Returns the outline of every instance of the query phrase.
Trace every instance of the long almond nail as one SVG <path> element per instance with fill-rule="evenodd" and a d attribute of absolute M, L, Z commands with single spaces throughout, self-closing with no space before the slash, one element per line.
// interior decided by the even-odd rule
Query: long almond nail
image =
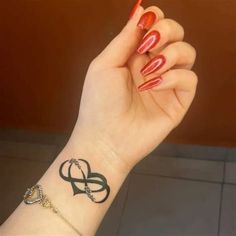
<path fill-rule="evenodd" d="M 144 13 L 140 19 L 137 26 L 143 30 L 145 29 L 147 30 L 151 28 L 151 27 L 154 23 L 156 19 L 157 18 L 155 13 L 150 11 L 145 13 Z"/>
<path fill-rule="evenodd" d="M 138 87 L 139 92 L 140 92 L 151 89 L 158 86 L 162 81 L 162 78 L 161 77 L 157 77 L 157 78 L 152 79 L 144 83 L 139 86 Z"/>
<path fill-rule="evenodd" d="M 162 55 L 160 55 L 156 57 L 151 60 L 145 65 L 141 71 L 141 74 L 144 76 L 146 76 L 161 69 L 166 62 L 166 58 Z"/>
<path fill-rule="evenodd" d="M 140 44 L 139 49 L 138 47 L 137 51 L 139 54 L 143 54 L 155 47 L 160 40 L 160 33 L 157 31 L 152 31 L 144 37 Z"/>
<path fill-rule="evenodd" d="M 130 14 L 129 19 L 131 19 L 135 14 L 139 6 L 141 5 L 142 1 L 143 0 L 137 0 L 137 1 L 132 10 Z"/>

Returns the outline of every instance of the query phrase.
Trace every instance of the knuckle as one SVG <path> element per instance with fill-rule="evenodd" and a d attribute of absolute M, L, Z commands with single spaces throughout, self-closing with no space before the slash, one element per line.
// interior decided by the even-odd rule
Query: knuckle
<path fill-rule="evenodd" d="M 197 87 L 198 82 L 198 78 L 197 74 L 193 71 L 189 71 L 189 76 L 191 79 L 194 87 Z"/>
<path fill-rule="evenodd" d="M 181 42 L 181 43 L 186 49 L 187 51 L 188 49 L 188 53 L 189 51 L 191 55 L 194 60 L 195 60 L 196 56 L 197 53 L 195 48 L 190 44 L 186 42 Z"/>
<path fill-rule="evenodd" d="M 182 42 L 175 42 L 177 43 L 173 43 L 169 45 L 170 51 L 177 57 L 179 54 L 179 52 L 182 47 Z"/>
<path fill-rule="evenodd" d="M 173 32 L 178 35 L 179 35 L 178 39 L 179 37 L 182 41 L 183 40 L 185 33 L 183 26 L 181 25 L 176 21 L 172 19 L 166 19 L 164 20 L 163 21 L 163 28 L 164 26 L 166 33 L 167 31 L 167 34 L 171 36 L 173 33 Z"/>
<path fill-rule="evenodd" d="M 179 31 L 182 39 L 184 39 L 185 35 L 185 31 L 183 26 L 176 22 L 178 27 L 179 27 Z"/>
<path fill-rule="evenodd" d="M 162 26 L 163 30 L 167 33 L 165 34 L 169 36 L 171 34 L 172 30 L 172 23 L 170 19 L 164 19 L 162 22 Z"/>
<path fill-rule="evenodd" d="M 180 41 L 181 42 L 176 42 L 169 45 L 169 49 L 173 55 L 174 53 L 175 57 L 178 57 L 180 55 L 184 55 L 184 56 L 186 59 L 186 63 L 193 65 L 196 59 L 196 55 L 197 53 L 195 48 L 190 44 L 186 42 Z"/>
<path fill-rule="evenodd" d="M 194 60 L 195 61 L 197 56 L 197 52 L 195 48 L 194 46 L 193 48 L 193 46 L 189 44 L 190 48 L 191 48 Z"/>

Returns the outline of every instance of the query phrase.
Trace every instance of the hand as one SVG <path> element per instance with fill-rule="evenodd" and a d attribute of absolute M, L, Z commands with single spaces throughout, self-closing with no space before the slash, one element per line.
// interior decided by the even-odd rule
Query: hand
<path fill-rule="evenodd" d="M 139 6 L 133 16 L 122 31 L 90 65 L 84 84 L 78 120 L 71 138 L 73 143 L 82 140 L 89 147 L 96 148 L 98 156 L 117 168 L 130 170 L 133 166 L 157 147 L 170 132 L 180 123 L 187 111 L 194 97 L 197 83 L 197 76 L 191 70 L 195 60 L 196 53 L 192 46 L 182 41 L 184 36 L 184 30 L 178 23 L 170 19 L 165 19 L 162 11 L 156 7 L 150 7 L 145 10 Z M 149 34 L 149 38 L 145 37 L 146 43 L 142 38 Z"/>

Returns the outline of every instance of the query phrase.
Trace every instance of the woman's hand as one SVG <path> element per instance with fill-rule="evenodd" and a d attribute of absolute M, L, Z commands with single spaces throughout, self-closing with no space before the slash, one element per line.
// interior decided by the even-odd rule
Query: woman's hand
<path fill-rule="evenodd" d="M 196 75 L 190 71 L 195 59 L 195 50 L 188 44 L 183 42 L 183 28 L 173 20 L 165 19 L 161 10 L 155 7 L 147 8 L 145 12 L 153 12 L 147 14 L 139 21 L 144 12 L 143 8 L 138 7 L 136 12 L 123 30 L 91 64 L 85 80 L 78 120 L 68 143 L 49 168 L 39 182 L 55 204 L 61 209 L 70 223 L 65 224 L 53 214 L 46 213 L 48 217 L 43 217 L 40 207 L 29 207 L 22 203 L 1 227 L 1 235 L 76 235 L 78 231 L 87 236 L 95 235 L 97 229 L 120 187 L 129 172 L 134 165 L 152 151 L 169 133 L 182 120 L 194 97 L 197 81 Z M 79 163 L 77 168 L 72 168 L 72 163 L 64 175 L 61 167 L 73 158 L 85 160 L 82 168 Z M 96 203 L 92 199 L 98 199 L 100 203 Z M 77 188 L 77 193 L 73 192 L 73 188 Z M 143 40 L 145 34 L 150 35 Z"/>
<path fill-rule="evenodd" d="M 78 120 L 69 143 L 80 146 L 81 141 L 88 148 L 96 149 L 96 155 L 115 169 L 124 171 L 130 169 L 159 145 L 168 134 L 180 123 L 187 111 L 194 97 L 197 83 L 197 76 L 191 70 L 194 63 L 196 54 L 194 48 L 183 40 L 185 30 L 174 20 L 164 18 L 163 12 L 156 7 L 150 7 L 145 10 L 139 6 L 133 16 L 122 31 L 90 65 L 85 81 L 82 96 Z"/>

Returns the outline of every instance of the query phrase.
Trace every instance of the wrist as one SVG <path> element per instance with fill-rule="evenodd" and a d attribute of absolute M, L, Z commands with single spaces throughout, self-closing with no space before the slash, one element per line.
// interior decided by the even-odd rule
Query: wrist
<path fill-rule="evenodd" d="M 45 174 L 40 180 L 39 183 L 53 202 L 74 227 L 80 231 L 84 235 L 95 235 L 97 228 L 115 197 L 126 177 L 129 172 L 122 170 L 120 163 L 116 166 L 114 161 L 111 165 L 108 160 L 110 152 L 109 148 L 93 141 L 93 139 L 88 139 L 84 136 L 74 136 L 73 134 L 68 143 L 52 164 Z M 55 217 L 52 213 L 50 220 L 41 217 L 41 214 L 38 208 L 33 208 L 33 221 L 37 222 L 37 224 L 41 225 L 43 234 L 50 232 L 53 235 L 63 234 L 71 236 L 73 232 L 64 222 L 52 224 Z M 24 214 L 31 217 L 32 213 L 31 209 L 22 204 L 20 209 Z M 34 235 L 35 225 L 31 224 L 27 229 L 30 234 Z M 44 226 L 50 224 L 49 228 Z M 78 160 L 78 166 L 75 161 Z"/>
<path fill-rule="evenodd" d="M 128 174 L 129 170 L 123 167 L 119 162 L 113 161 L 109 162 L 109 158 L 116 157 L 109 147 L 102 143 L 96 141 L 96 143 L 92 137 L 85 136 L 80 133 L 80 135 L 72 135 L 67 144 L 54 162 L 53 168 L 57 170 L 56 173 L 58 184 L 55 186 L 61 186 L 64 198 L 69 199 L 68 202 L 72 200 L 71 196 L 74 196 L 71 204 L 76 203 L 73 207 L 69 204 L 69 211 L 73 211 L 75 215 L 79 215 L 79 219 L 77 227 L 85 235 L 94 235 L 98 225 L 91 228 L 88 224 L 82 223 L 87 221 L 94 222 L 100 221 L 104 216 Z M 72 159 L 78 160 L 78 162 L 81 167 L 82 172 L 84 172 L 85 176 L 81 176 L 78 170 L 79 167 L 74 168 L 76 164 L 74 162 L 72 169 L 68 170 Z M 78 178 L 82 179 L 81 184 L 74 182 L 75 183 L 68 181 L 63 176 L 67 178 L 69 175 L 72 179 L 74 181 Z M 89 194 L 85 193 L 81 194 L 76 194 L 76 189 L 85 190 L 85 186 L 87 189 Z M 46 183 L 42 182 L 42 186 L 46 186 Z M 54 186 L 56 181 L 51 181 Z M 74 183 L 77 185 L 74 190 Z M 97 181 L 100 183 L 95 183 L 92 181 Z M 87 175 L 87 173 L 91 173 L 91 175 Z M 59 198 L 63 198 L 61 194 Z M 87 162 L 87 167 L 84 163 Z M 59 179 L 58 176 L 58 169 L 59 171 Z M 89 172 L 87 168 L 89 165 Z M 55 174 L 54 170 L 52 174 Z M 79 200 L 79 205 L 78 203 L 77 199 Z M 92 199 L 95 199 L 94 203 Z M 100 190 L 102 191 L 95 191 Z"/>
<path fill-rule="evenodd" d="M 68 159 L 73 158 L 81 158 L 85 159 L 91 163 L 94 167 L 99 169 L 110 175 L 111 173 L 113 176 L 126 177 L 132 169 L 132 167 L 123 162 L 114 148 L 102 139 L 102 137 L 99 139 L 97 135 L 89 135 L 87 132 L 86 135 L 81 132 L 79 136 L 77 133 L 73 133 L 70 138 L 68 142 L 62 152 L 65 154 L 61 155 L 64 160 L 67 155 Z"/>

